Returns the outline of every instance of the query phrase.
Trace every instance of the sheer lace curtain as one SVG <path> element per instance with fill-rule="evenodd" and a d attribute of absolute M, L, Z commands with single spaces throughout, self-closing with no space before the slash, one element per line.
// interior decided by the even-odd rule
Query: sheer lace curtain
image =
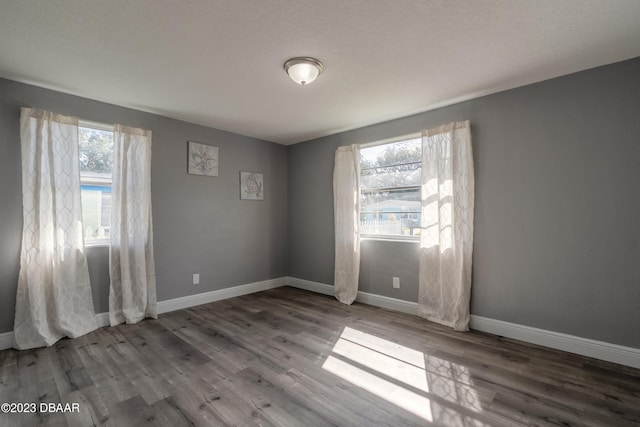
<path fill-rule="evenodd" d="M 468 120 L 446 125 L 433 129 L 423 131 L 422 142 L 422 222 L 420 254 L 418 314 L 430 320 L 452 327 L 456 330 L 463 331 L 468 330 L 470 315 L 471 269 L 473 244 L 474 194 L 474 174 L 470 128 Z"/>
<path fill-rule="evenodd" d="M 351 304 L 357 296 L 360 264 L 360 252 L 359 219 L 360 203 L 359 196 L 360 188 L 359 147 L 354 145 L 337 148 L 335 156 L 335 162 L 333 179 L 334 201 L 335 247 L 335 265 L 334 292 L 337 299 L 344 304 Z"/>
<path fill-rule="evenodd" d="M 112 326 L 122 323 L 135 323 L 147 317 L 157 318 L 156 301 L 156 284 L 153 245 L 151 196 L 151 131 L 114 125 L 114 150 L 110 240 L 110 322 Z"/>
<path fill-rule="evenodd" d="M 20 121 L 22 162 L 23 212 L 23 232 L 14 329 L 14 348 L 27 349 L 51 345 L 63 337 L 79 337 L 97 328 L 83 239 L 80 192 L 80 179 L 78 157 L 78 119 L 38 110 L 22 108 Z"/>

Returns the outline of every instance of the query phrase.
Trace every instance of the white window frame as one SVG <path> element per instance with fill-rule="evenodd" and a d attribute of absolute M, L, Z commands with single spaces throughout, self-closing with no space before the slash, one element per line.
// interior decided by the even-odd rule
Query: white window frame
<path fill-rule="evenodd" d="M 389 138 L 368 143 L 359 144 L 360 150 L 383 145 L 387 145 L 414 139 L 418 139 L 422 136 L 420 132 L 416 132 L 400 136 Z M 361 240 L 369 240 L 390 241 L 403 242 L 416 243 L 420 241 L 420 236 L 385 235 L 373 234 L 361 234 L 360 235 Z M 416 187 L 419 188 L 422 186 L 418 185 L 419 186 L 409 186 L 412 188 Z M 360 179 L 362 178 L 362 174 L 360 171 Z"/>
<path fill-rule="evenodd" d="M 90 121 L 83 120 L 79 120 L 78 128 L 87 128 L 114 133 L 115 130 L 113 125 Z M 112 178 L 109 180 L 99 177 L 83 177 L 82 171 L 80 174 L 80 185 L 102 186 L 106 186 L 105 184 L 112 188 Z M 93 239 L 88 240 L 83 238 L 85 247 L 109 247 L 109 238 Z M 100 212 L 102 208 L 102 201 L 100 198 Z M 83 224 L 83 237 L 84 235 L 84 222 Z"/>

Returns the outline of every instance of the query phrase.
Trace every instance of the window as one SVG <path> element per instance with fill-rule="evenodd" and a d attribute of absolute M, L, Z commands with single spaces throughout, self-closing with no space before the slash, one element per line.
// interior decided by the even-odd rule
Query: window
<path fill-rule="evenodd" d="M 419 137 L 367 147 L 360 148 L 360 174 L 361 196 L 360 229 L 363 236 L 417 238 L 420 233 L 421 201 L 421 141 Z"/>
<path fill-rule="evenodd" d="M 113 132 L 108 126 L 92 125 L 81 122 L 79 129 L 79 157 L 80 169 L 82 213 L 85 242 L 89 244 L 106 243 L 109 237 L 110 225 L 111 192 L 113 152 Z"/>

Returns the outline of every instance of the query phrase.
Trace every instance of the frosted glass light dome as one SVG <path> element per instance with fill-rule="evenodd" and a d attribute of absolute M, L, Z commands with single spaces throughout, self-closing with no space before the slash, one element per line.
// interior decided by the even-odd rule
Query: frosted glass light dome
<path fill-rule="evenodd" d="M 284 69 L 293 81 L 301 85 L 305 85 L 311 83 L 316 79 L 323 69 L 323 65 L 318 59 L 307 57 L 296 57 L 285 62 Z"/>

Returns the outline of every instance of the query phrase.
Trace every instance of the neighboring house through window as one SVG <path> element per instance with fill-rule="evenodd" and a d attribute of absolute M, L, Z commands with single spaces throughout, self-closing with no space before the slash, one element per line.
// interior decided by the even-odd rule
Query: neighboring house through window
<path fill-rule="evenodd" d="M 94 244 L 107 243 L 109 238 L 111 205 L 111 195 L 114 135 L 111 126 L 90 123 L 80 122 L 79 133 L 79 155 L 81 186 L 81 199 L 84 236 L 86 244 Z"/>
<path fill-rule="evenodd" d="M 417 238 L 420 233 L 421 199 L 421 138 L 418 136 L 369 146 L 363 145 L 360 150 L 360 188 L 361 192 L 360 221 L 360 233 L 365 237 Z"/>

